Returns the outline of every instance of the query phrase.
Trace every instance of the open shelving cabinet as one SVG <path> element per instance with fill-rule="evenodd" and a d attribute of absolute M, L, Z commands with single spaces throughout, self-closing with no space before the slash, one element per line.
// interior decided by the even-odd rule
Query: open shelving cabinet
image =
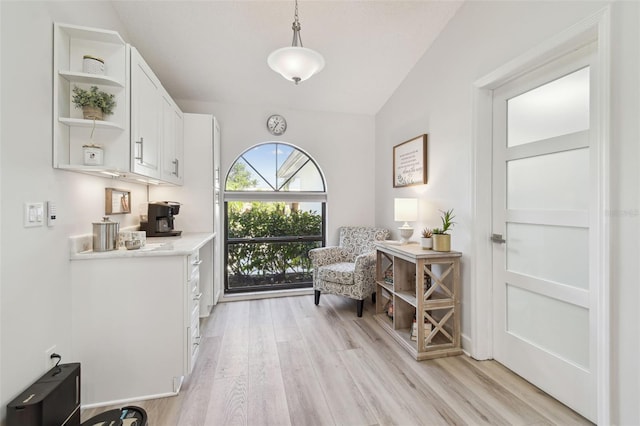
<path fill-rule="evenodd" d="M 53 70 L 53 168 L 105 176 L 122 176 L 129 172 L 130 122 L 129 101 L 129 62 L 127 45 L 117 32 L 65 24 L 54 23 Z M 84 120 L 81 109 L 76 108 L 72 101 L 74 86 L 87 90 L 96 85 L 100 90 L 114 95 L 116 104 L 113 114 L 102 120 Z M 97 144 L 103 149 L 104 165 L 84 165 L 83 146 L 89 144 Z M 105 74 L 90 74 L 83 71 L 83 55 L 89 55 L 101 58 L 105 61 Z"/>
<path fill-rule="evenodd" d="M 375 319 L 395 340 L 418 360 L 457 355 L 461 354 L 459 290 L 460 284 L 460 252 L 438 252 L 423 249 L 417 244 L 395 245 L 379 242 L 376 246 L 377 252 L 376 281 L 376 310 Z M 416 333 L 412 333 L 414 318 L 417 324 L 423 323 L 424 327 L 415 327 Z M 389 305 L 393 305 L 391 316 L 389 313 Z M 417 334 L 416 340 L 411 339 L 412 334 Z"/>

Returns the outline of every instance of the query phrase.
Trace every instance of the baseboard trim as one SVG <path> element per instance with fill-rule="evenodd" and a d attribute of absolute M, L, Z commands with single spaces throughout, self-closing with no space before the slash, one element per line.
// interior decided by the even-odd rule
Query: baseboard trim
<path fill-rule="evenodd" d="M 126 405 L 133 402 L 140 402 L 140 401 L 156 399 L 174 396 L 178 395 L 178 392 L 169 392 L 167 393 L 155 394 L 151 395 L 139 396 L 137 397 L 124 399 L 107 401 L 88 404 L 83 404 L 81 407 L 82 410 L 107 406 L 116 405 Z"/>
<path fill-rule="evenodd" d="M 269 291 L 253 292 L 229 294 L 225 294 L 221 296 L 219 303 L 224 303 L 228 302 L 252 300 L 280 297 L 299 296 L 313 295 L 313 288 L 305 288 L 303 289 L 295 289 L 279 290 Z"/>

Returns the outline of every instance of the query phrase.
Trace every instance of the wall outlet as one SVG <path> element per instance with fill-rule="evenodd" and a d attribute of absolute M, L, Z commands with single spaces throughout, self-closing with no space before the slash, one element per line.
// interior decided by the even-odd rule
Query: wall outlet
<path fill-rule="evenodd" d="M 54 367 L 58 361 L 58 358 L 52 359 L 51 356 L 54 352 L 55 354 L 56 344 L 45 350 L 45 371 L 47 371 Z"/>

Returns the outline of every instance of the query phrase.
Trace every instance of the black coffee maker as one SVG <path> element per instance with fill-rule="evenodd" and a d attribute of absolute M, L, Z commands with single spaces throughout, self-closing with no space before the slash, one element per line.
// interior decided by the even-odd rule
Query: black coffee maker
<path fill-rule="evenodd" d="M 180 209 L 180 203 L 168 201 L 162 201 L 160 202 L 150 202 L 148 205 L 148 213 L 147 217 L 148 221 L 140 223 L 140 230 L 145 231 L 148 237 L 173 236 L 180 236 L 182 231 L 174 230 L 174 216 L 178 214 Z"/>

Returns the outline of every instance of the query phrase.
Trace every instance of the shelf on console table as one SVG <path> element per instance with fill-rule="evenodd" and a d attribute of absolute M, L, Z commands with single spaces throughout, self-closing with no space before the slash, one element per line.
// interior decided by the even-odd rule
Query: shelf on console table
<path fill-rule="evenodd" d="M 439 252 L 422 249 L 418 244 L 395 245 L 387 243 L 377 243 L 376 290 L 376 313 L 373 318 L 404 348 L 418 360 L 422 360 L 462 354 L 460 335 L 460 305 L 459 301 L 460 283 L 460 252 Z M 418 324 L 425 323 L 425 327 L 416 327 L 417 339 L 412 341 L 410 336 L 414 318 Z M 388 303 L 393 303 L 393 319 L 387 314 Z"/>

